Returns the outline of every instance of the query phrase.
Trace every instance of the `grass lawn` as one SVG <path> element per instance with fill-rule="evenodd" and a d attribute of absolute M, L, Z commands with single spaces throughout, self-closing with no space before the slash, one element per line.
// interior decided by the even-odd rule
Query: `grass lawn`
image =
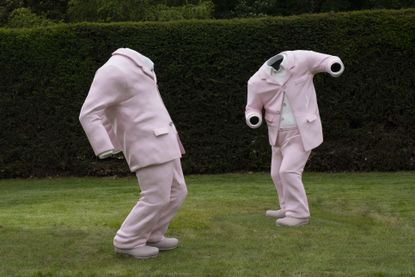
<path fill-rule="evenodd" d="M 415 172 L 400 172 L 396 173 L 305 173 L 304 180 L 309 199 L 312 216 L 310 225 L 297 228 L 276 228 L 274 220 L 264 216 L 265 209 L 276 207 L 276 194 L 269 175 L 265 173 L 212 175 L 195 175 L 186 177 L 189 191 L 188 198 L 169 228 L 168 235 L 178 237 L 181 242 L 179 249 L 162 253 L 158 258 L 145 261 L 119 257 L 113 253 L 112 241 L 114 234 L 137 199 L 139 193 L 135 178 L 62 178 L 23 180 L 0 180 L 0 276 L 189 276 L 415 276 Z"/>

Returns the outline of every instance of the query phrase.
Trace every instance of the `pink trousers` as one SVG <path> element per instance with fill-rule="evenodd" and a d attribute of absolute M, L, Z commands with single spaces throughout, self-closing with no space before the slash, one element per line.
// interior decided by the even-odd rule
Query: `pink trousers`
<path fill-rule="evenodd" d="M 116 234 L 114 241 L 114 246 L 123 249 L 131 249 L 136 247 L 145 245 L 147 241 L 156 242 L 161 240 L 166 232 L 169 224 L 182 204 L 187 194 L 187 189 L 182 171 L 180 158 L 166 163 L 146 167 L 139 169 L 136 173 L 141 191 L 139 200 L 130 212 Z"/>
<path fill-rule="evenodd" d="M 308 202 L 302 179 L 302 173 L 311 151 L 305 151 L 301 139 L 299 132 L 297 128 L 291 129 L 280 129 L 276 145 L 272 147 L 271 176 L 275 185 L 278 195 L 280 208 L 285 211 L 287 217 L 306 218 L 310 217 Z"/>

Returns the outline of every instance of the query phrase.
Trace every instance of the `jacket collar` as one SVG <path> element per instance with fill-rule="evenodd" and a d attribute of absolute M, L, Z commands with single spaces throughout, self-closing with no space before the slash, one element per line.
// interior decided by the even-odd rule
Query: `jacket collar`
<path fill-rule="evenodd" d="M 283 84 L 279 84 L 273 77 L 270 70 L 269 71 L 268 61 L 274 57 L 276 56 L 274 56 L 265 62 L 259 70 L 258 74 L 261 79 L 267 81 L 267 82 L 277 86 L 282 86 L 291 78 L 293 71 L 295 67 L 295 58 L 291 51 L 287 51 L 277 54 L 279 55 L 283 55 L 284 57 L 284 66 L 287 71 L 287 76 Z"/>
<path fill-rule="evenodd" d="M 113 57 L 115 55 L 120 55 L 128 58 L 136 65 L 142 69 L 144 73 L 150 77 L 155 80 L 155 76 L 153 68 L 154 66 L 153 62 L 148 58 L 139 53 L 134 50 L 127 48 L 120 48 L 118 49 L 112 53 Z"/>

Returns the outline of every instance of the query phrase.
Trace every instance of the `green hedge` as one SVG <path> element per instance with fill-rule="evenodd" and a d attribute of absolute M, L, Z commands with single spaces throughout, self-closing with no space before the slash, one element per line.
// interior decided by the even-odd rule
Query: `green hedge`
<path fill-rule="evenodd" d="M 244 123 L 244 110 L 246 102 L 246 82 L 267 58 L 281 51 L 291 49 L 309 49 L 341 56 L 347 69 L 341 78 L 332 78 L 324 74 L 317 75 L 315 80 L 326 142 L 313 152 L 307 166 L 308 170 L 330 171 L 415 170 L 415 9 L 409 10 L 342 13 L 256 19 L 154 23 L 82 24 L 18 30 L 0 29 L 0 177 L 60 175 L 124 175 L 129 173 L 124 160 L 100 161 L 96 159 L 78 121 L 79 110 L 85 98 L 96 69 L 106 61 L 114 50 L 120 47 L 130 47 L 152 58 L 156 65 L 160 89 L 167 107 L 179 130 L 187 152 L 182 162 L 186 173 L 217 173 L 221 172 L 269 170 L 270 153 L 265 126 L 257 130 L 250 130 Z"/>

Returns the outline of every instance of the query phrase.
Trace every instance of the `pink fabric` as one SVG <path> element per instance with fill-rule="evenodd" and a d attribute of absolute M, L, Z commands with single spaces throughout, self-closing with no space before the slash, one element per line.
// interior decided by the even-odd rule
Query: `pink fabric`
<path fill-rule="evenodd" d="M 178 159 L 159 165 L 155 165 L 139 169 L 136 173 L 141 191 L 139 200 L 127 217 L 118 231 L 114 239 L 114 246 L 123 249 L 129 249 L 145 245 L 147 241 L 157 242 L 161 240 L 166 232 L 169 224 L 182 204 L 187 194 L 187 190 L 181 167 L 180 160 Z"/>
<path fill-rule="evenodd" d="M 270 145 L 275 145 L 277 141 L 280 119 L 282 101 L 285 93 L 292 108 L 295 119 L 301 136 L 301 140 L 305 150 L 308 151 L 316 147 L 321 144 L 323 140 L 322 127 L 317 102 L 316 94 L 313 82 L 313 77 L 316 73 L 323 72 L 327 72 L 336 77 L 342 73 L 338 74 L 331 71 L 331 65 L 336 62 L 342 64 L 341 60 L 337 57 L 306 50 L 296 50 L 283 52 L 286 58 L 284 65 L 288 72 L 285 79 L 282 83 L 278 83 L 270 74 L 268 68 L 265 63 L 248 81 L 248 90 L 246 112 L 247 120 L 251 115 L 255 115 L 262 119 L 262 111 L 265 110 L 265 119 L 268 125 L 269 141 Z"/>
<path fill-rule="evenodd" d="M 272 147 L 272 152 L 271 175 L 278 194 L 280 209 L 285 211 L 286 216 L 298 218 L 308 218 L 310 215 L 306 193 L 302 181 L 302 173 L 311 151 L 305 151 L 301 139 L 300 134 L 297 128 L 280 131 L 276 145 Z"/>
<path fill-rule="evenodd" d="M 122 151 L 132 172 L 150 165 L 159 164 L 179 158 L 184 151 L 182 147 L 175 127 L 163 102 L 158 89 L 156 76 L 154 71 L 146 66 L 140 54 L 128 48 L 121 48 L 114 52 L 112 57 L 97 71 L 87 97 L 81 109 L 80 120 L 82 125 L 96 155 L 109 151 Z"/>

